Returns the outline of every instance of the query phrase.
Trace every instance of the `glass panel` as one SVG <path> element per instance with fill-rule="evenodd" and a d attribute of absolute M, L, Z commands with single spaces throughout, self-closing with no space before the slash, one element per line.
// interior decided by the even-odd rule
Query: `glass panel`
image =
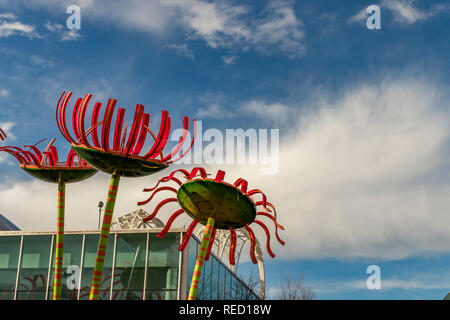
<path fill-rule="evenodd" d="M 223 265 L 219 263 L 219 293 L 218 298 L 219 300 L 223 300 L 225 299 L 225 295 L 226 269 Z"/>
<path fill-rule="evenodd" d="M 206 300 L 210 300 L 211 298 L 211 259 L 207 260 L 209 261 L 204 261 L 203 269 L 202 272 L 201 276 L 203 279 L 203 287 L 202 298 L 200 299 Z"/>
<path fill-rule="evenodd" d="M 20 270 L 17 297 L 17 299 L 24 300 L 45 300 L 47 281 L 50 259 L 51 235 L 40 236 L 24 236 Z"/>
<path fill-rule="evenodd" d="M 232 276 L 228 269 L 226 269 L 225 276 L 225 300 L 230 300 L 231 298 L 231 290 L 230 285 L 231 287 L 231 282 Z"/>
<path fill-rule="evenodd" d="M 178 283 L 178 276 L 179 252 L 177 249 L 180 242 L 180 233 L 168 233 L 164 238 L 160 239 L 156 237 L 156 234 L 150 234 L 148 258 L 148 265 L 146 289 L 146 299 L 151 300 L 169 300 L 176 299 Z"/>
<path fill-rule="evenodd" d="M 85 244 L 82 273 L 80 300 L 89 300 L 90 291 L 95 263 L 98 244 L 99 236 L 98 234 L 87 234 L 85 238 Z M 107 250 L 105 258 L 101 289 L 99 295 L 99 300 L 110 300 L 111 277 L 114 240 L 114 234 L 110 234 L 108 241 Z"/>
<path fill-rule="evenodd" d="M 235 300 L 236 298 L 237 300 L 237 282 L 234 274 L 232 274 L 231 289 L 231 299 Z"/>
<path fill-rule="evenodd" d="M 188 297 L 193 273 L 195 266 L 197 257 L 198 249 L 198 243 L 196 239 L 197 238 L 191 237 L 188 247 L 188 255 L 187 286 L 187 292 L 186 296 Z"/>
<path fill-rule="evenodd" d="M 147 234 L 118 234 L 117 239 L 115 264 L 114 273 L 113 300 L 142 300 L 145 268 L 145 255 L 147 238 Z"/>
<path fill-rule="evenodd" d="M 237 289 L 236 287 L 237 291 L 237 298 L 238 300 L 242 300 L 244 296 L 243 295 L 243 291 L 245 288 L 241 282 L 237 279 L 236 283 Z"/>
<path fill-rule="evenodd" d="M 218 269 L 219 265 L 218 262 L 215 257 L 211 255 L 210 257 L 212 264 L 212 269 L 211 280 L 212 278 L 211 287 L 211 295 L 210 299 L 217 300 L 218 298 L 218 289 L 219 277 Z"/>
<path fill-rule="evenodd" d="M 0 239 L 0 300 L 12 300 L 14 297 L 14 293 L 16 278 L 18 262 L 20 246 L 20 236 L 2 236 Z"/>
<path fill-rule="evenodd" d="M 63 272 L 61 285 L 62 287 L 61 300 L 78 300 L 78 294 L 80 274 L 82 242 L 83 235 L 72 235 L 64 235 L 63 264 Z M 52 262 L 51 269 L 52 267 L 49 285 L 49 291 L 48 300 L 53 300 L 54 272 L 56 241 L 54 241 Z"/>

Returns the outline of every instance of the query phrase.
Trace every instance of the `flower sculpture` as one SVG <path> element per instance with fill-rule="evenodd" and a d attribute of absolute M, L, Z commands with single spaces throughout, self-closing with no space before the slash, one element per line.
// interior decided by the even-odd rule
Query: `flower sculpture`
<path fill-rule="evenodd" d="M 196 131 L 196 124 L 194 119 L 194 132 L 192 142 L 181 155 L 177 156 L 186 142 L 188 132 L 189 118 L 183 117 L 183 134 L 174 149 L 168 154 L 164 155 L 163 151 L 169 139 L 171 120 L 167 111 L 162 111 L 161 124 L 157 137 L 149 128 L 150 114 L 144 113 L 144 106 L 140 104 L 136 105 L 134 117 L 127 136 L 128 124 L 123 128 L 125 108 L 118 108 L 113 136 L 112 146 L 110 143 L 110 131 L 117 100 L 111 98 L 107 103 L 102 120 L 99 119 L 102 104 L 98 102 L 93 107 L 89 130 L 86 130 L 85 121 L 86 114 L 92 95 L 88 93 L 84 98 L 77 99 L 72 110 L 72 126 L 74 138 L 70 135 L 66 122 L 66 113 L 68 102 L 72 96 L 72 92 L 63 92 L 58 103 L 56 115 L 58 126 L 62 134 L 71 144 L 72 148 L 77 154 L 91 165 L 101 171 L 111 174 L 111 178 L 100 236 L 90 295 L 91 300 L 98 299 L 102 277 L 104 261 L 116 197 L 121 176 L 128 177 L 141 177 L 160 171 L 187 154 L 194 143 Z M 146 152 L 142 152 L 148 133 L 155 141 Z M 101 126 L 101 137 L 97 132 Z M 91 142 L 87 141 L 90 134 Z"/>
<path fill-rule="evenodd" d="M 77 182 L 84 180 L 95 174 L 97 170 L 78 157 L 72 149 L 69 153 L 66 160 L 61 162 L 59 161 L 57 149 L 53 144 L 55 140 L 54 138 L 48 145 L 42 153 L 37 147 L 37 144 L 24 146 L 25 149 L 13 146 L 8 146 L 0 147 L 0 151 L 7 152 L 16 158 L 19 162 L 22 169 L 32 176 L 44 181 L 58 184 L 57 230 L 56 241 L 55 264 L 54 286 L 53 299 L 58 301 L 61 297 L 61 287 L 63 258 L 64 236 L 65 195 L 65 184 Z M 74 161 L 77 157 L 77 162 Z"/>
<path fill-rule="evenodd" d="M 154 188 L 144 189 L 144 193 L 154 191 L 149 198 L 137 204 L 144 205 L 150 202 L 156 194 L 162 191 L 170 191 L 176 194 L 176 198 L 167 198 L 161 201 L 150 215 L 143 220 L 145 222 L 153 219 L 166 203 L 177 202 L 181 208 L 172 214 L 163 230 L 157 235 L 160 239 L 165 236 L 176 218 L 185 213 L 193 219 L 178 250 L 183 251 L 187 246 L 193 232 L 198 223 L 206 225 L 198 255 L 193 275 L 188 300 L 195 300 L 204 260 L 208 260 L 214 241 L 216 229 L 225 229 L 230 231 L 230 239 L 229 260 L 231 265 L 235 265 L 236 233 L 235 229 L 244 228 L 248 231 L 251 240 L 250 247 L 250 254 L 252 262 L 256 264 L 255 250 L 256 238 L 250 224 L 254 223 L 260 226 L 265 233 L 267 238 L 266 245 L 267 251 L 272 258 L 275 256 L 270 247 L 270 235 L 268 227 L 256 217 L 268 217 L 275 224 L 275 236 L 282 245 L 286 243 L 278 236 L 278 229 L 285 230 L 278 222 L 275 207 L 268 201 L 264 193 L 259 189 L 248 190 L 248 182 L 240 177 L 233 185 L 224 181 L 225 171 L 218 170 L 215 179 L 207 178 L 207 174 L 204 168 L 198 167 L 189 172 L 183 169 L 175 170 L 169 175 L 159 180 Z M 168 186 L 158 187 L 159 183 L 173 181 L 179 185 L 178 189 Z M 182 183 L 175 175 L 181 173 L 186 181 Z M 261 200 L 257 201 L 253 198 L 257 195 L 261 195 Z"/>

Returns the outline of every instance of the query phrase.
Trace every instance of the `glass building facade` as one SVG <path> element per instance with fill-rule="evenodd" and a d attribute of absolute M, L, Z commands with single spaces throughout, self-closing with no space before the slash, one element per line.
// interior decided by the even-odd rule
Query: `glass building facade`
<path fill-rule="evenodd" d="M 104 267 L 103 278 L 99 299 L 106 300 L 165 300 L 186 299 L 200 243 L 196 236 L 191 239 L 188 248 L 181 254 L 177 249 L 186 231 L 173 229 L 162 239 L 157 238 L 158 229 L 142 230 L 111 230 Z M 56 236 L 55 232 L 32 232 L 8 231 L 0 233 L 0 300 L 40 300 L 53 299 L 54 259 Z M 96 255 L 99 232 L 65 232 L 64 245 L 62 290 L 62 300 L 88 300 Z M 198 293 L 198 299 L 209 299 L 213 300 L 230 299 L 254 300 L 259 298 L 253 291 L 212 253 L 210 259 L 205 261 Z"/>

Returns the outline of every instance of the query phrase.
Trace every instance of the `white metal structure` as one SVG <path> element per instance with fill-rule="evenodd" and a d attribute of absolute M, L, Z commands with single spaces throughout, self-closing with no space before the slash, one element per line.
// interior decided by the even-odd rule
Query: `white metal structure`
<path fill-rule="evenodd" d="M 151 220 L 147 222 L 143 222 L 143 219 L 150 215 L 145 211 L 140 209 L 125 215 L 118 217 L 112 219 L 111 226 L 112 229 L 118 229 L 122 230 L 125 229 L 136 229 L 157 228 L 163 228 L 165 225 L 161 220 L 155 217 Z"/>

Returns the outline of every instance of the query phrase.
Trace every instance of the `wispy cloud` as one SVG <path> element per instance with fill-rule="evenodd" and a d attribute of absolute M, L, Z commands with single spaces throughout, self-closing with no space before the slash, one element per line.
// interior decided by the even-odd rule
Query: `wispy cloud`
<path fill-rule="evenodd" d="M 381 294 L 386 291 L 401 290 L 416 291 L 419 299 L 422 291 L 431 290 L 442 290 L 443 294 L 449 290 L 450 286 L 450 274 L 445 272 L 439 274 L 423 272 L 417 272 L 415 273 L 406 273 L 402 276 L 393 276 L 387 277 L 381 276 L 381 288 L 375 291 Z M 318 293 L 319 297 L 321 293 L 344 293 L 347 291 L 368 290 L 365 277 L 367 275 L 362 275 L 360 279 L 353 279 L 345 280 L 338 279 L 332 280 L 322 280 L 310 281 L 309 283 L 314 289 L 314 291 Z"/>
<path fill-rule="evenodd" d="M 222 56 L 222 61 L 223 61 L 225 65 L 231 65 L 235 63 L 236 56 L 224 56 L 223 58 Z"/>
<path fill-rule="evenodd" d="M 9 95 L 9 91 L 7 89 L 3 88 L 1 88 L 0 91 L 0 97 L 8 97 Z"/>
<path fill-rule="evenodd" d="M 284 126 L 288 123 L 297 116 L 296 108 L 279 103 L 268 103 L 264 101 L 260 100 L 252 100 L 243 104 L 240 109 L 244 114 L 259 118 L 267 122 L 278 126 L 282 124 Z"/>
<path fill-rule="evenodd" d="M 208 107 L 204 108 L 199 108 L 197 112 L 196 117 L 201 118 L 199 119 L 210 118 L 217 119 L 232 118 L 236 116 L 236 114 L 230 110 L 228 110 L 225 108 L 216 103 L 211 103 Z"/>
<path fill-rule="evenodd" d="M 426 20 L 439 14 L 446 11 L 450 10 L 450 5 L 446 4 L 439 4 L 435 5 L 428 9 L 420 9 L 413 5 L 418 1 L 414 0 L 401 0 L 397 1 L 391 0 L 383 0 L 381 3 L 382 7 L 391 11 L 394 15 L 395 21 L 401 24 L 413 24 L 417 22 Z"/>
<path fill-rule="evenodd" d="M 305 34 L 302 28 L 302 23 L 297 17 L 293 8 L 289 2 L 275 1 L 270 3 L 266 9 L 267 15 L 254 23 L 254 29 L 252 33 L 252 42 L 258 50 L 267 54 L 274 53 L 274 50 L 279 50 L 291 58 L 298 58 L 305 54 L 305 44 L 304 42 Z"/>
<path fill-rule="evenodd" d="M 66 7 L 71 4 L 77 4 L 81 7 L 83 14 L 83 19 L 90 19 L 93 23 L 112 24 L 121 29 L 145 32 L 152 34 L 165 34 L 182 30 L 185 39 L 202 40 L 211 48 L 216 49 L 224 48 L 240 51 L 255 50 L 268 55 L 281 54 L 293 59 L 301 57 L 305 51 L 305 34 L 300 20 L 295 12 L 291 1 L 270 1 L 266 8 L 261 12 L 254 12 L 254 8 L 247 5 L 240 5 L 228 0 L 220 1 L 192 0 L 135 0 L 127 1 L 111 0 L 106 7 L 102 1 L 46 0 L 36 0 L 22 3 L 22 5 L 33 8 L 46 8 L 52 11 Z M 75 38 L 75 32 L 71 35 Z"/>
<path fill-rule="evenodd" d="M 188 46 L 187 44 L 168 44 L 170 45 L 165 45 L 164 48 L 172 49 L 176 51 L 177 54 L 189 59 L 194 59 L 195 57 L 195 56 Z"/>
<path fill-rule="evenodd" d="M 450 5 L 446 4 L 438 4 L 434 5 L 429 8 L 425 9 L 421 9 L 416 6 L 417 0 L 383 0 L 377 4 L 384 10 L 390 11 L 393 14 L 394 20 L 396 23 L 404 25 L 411 25 L 421 21 L 425 21 L 442 13 L 450 12 Z M 349 19 L 347 23 L 365 22 L 367 18 L 366 8 L 364 8 Z"/>
<path fill-rule="evenodd" d="M 213 96 L 215 95 L 211 94 L 199 98 L 206 106 L 197 109 L 196 117 L 201 118 L 211 118 L 215 119 L 232 118 L 240 116 L 249 116 L 254 119 L 257 118 L 263 122 L 278 126 L 282 124 L 286 124 L 297 118 L 298 113 L 295 107 L 276 102 L 271 103 L 258 99 L 253 99 L 244 102 L 235 108 L 231 108 L 224 106 L 223 97 L 222 95 Z"/>
<path fill-rule="evenodd" d="M 50 69 L 54 67 L 55 65 L 54 61 L 44 57 L 37 55 L 33 55 L 31 56 L 30 57 L 30 62 L 35 66 L 44 69 Z"/>
<path fill-rule="evenodd" d="M 70 30 L 63 26 L 63 25 L 56 23 L 51 23 L 50 21 L 46 21 L 44 25 L 47 31 L 48 31 L 52 34 L 56 35 L 56 36 L 59 40 L 60 41 L 74 41 L 79 40 L 81 39 L 81 35 L 79 34 L 78 30 L 74 29 Z"/>
<path fill-rule="evenodd" d="M 31 25 L 23 23 L 17 19 L 15 15 L 11 13 L 0 13 L 0 38 L 4 38 L 17 35 L 22 36 L 26 36 L 32 38 L 39 37 L 39 34 L 35 31 L 35 27 Z"/>

